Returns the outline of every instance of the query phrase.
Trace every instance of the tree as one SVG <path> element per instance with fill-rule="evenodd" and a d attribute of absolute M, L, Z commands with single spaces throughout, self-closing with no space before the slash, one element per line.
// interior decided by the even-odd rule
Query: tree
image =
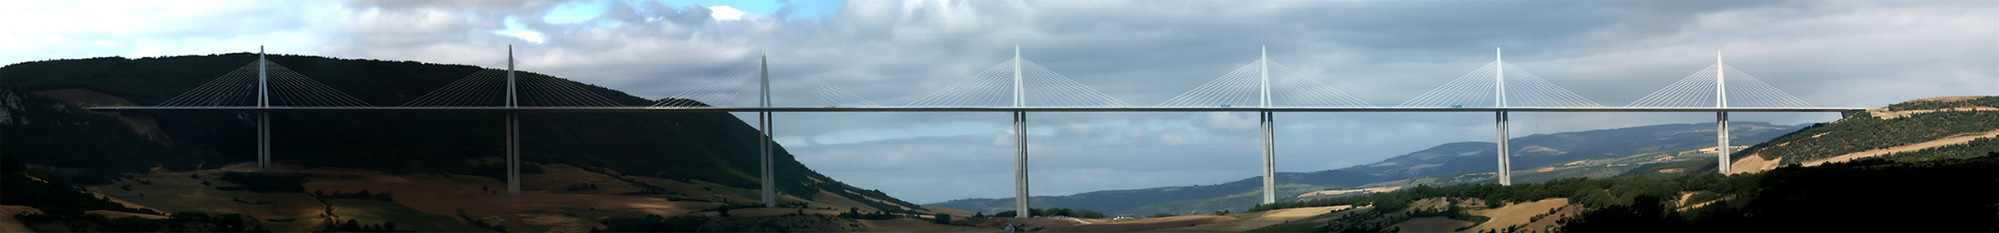
<path fill-rule="evenodd" d="M 947 224 L 945 225 L 951 224 L 951 220 L 952 216 L 949 214 L 940 213 L 935 215 L 932 220 L 933 223 L 942 224 Z"/>
<path fill-rule="evenodd" d="M 382 226 L 383 226 L 383 230 L 386 231 L 391 232 L 396 231 L 396 225 L 392 222 L 384 222 Z"/>
<path fill-rule="evenodd" d="M 1679 216 L 1676 211 L 1670 211 L 1664 207 L 1664 203 L 1657 197 L 1649 195 L 1640 195 L 1633 198 L 1631 205 L 1612 206 L 1588 212 L 1562 221 L 1562 230 L 1572 232 L 1596 232 L 1641 229 L 1649 231 L 1684 231 L 1686 226 L 1684 219 Z"/>
<path fill-rule="evenodd" d="M 25 165 L 19 162 L 11 150 L 7 150 L 3 148 L 0 148 L 0 174 L 10 174 L 18 171 L 25 170 Z"/>
<path fill-rule="evenodd" d="M 1073 210 L 1065 208 L 1052 208 L 1045 211 L 1037 215 L 1058 216 L 1073 216 Z"/>
<path fill-rule="evenodd" d="M 1085 209 L 1081 209 L 1074 211 L 1074 217 L 1087 218 L 1103 218 L 1107 216 L 1102 213 L 1091 210 Z"/>

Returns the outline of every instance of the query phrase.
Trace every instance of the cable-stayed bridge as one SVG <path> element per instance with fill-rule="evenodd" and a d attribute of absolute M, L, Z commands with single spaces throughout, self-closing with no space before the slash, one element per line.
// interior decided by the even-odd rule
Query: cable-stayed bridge
<path fill-rule="evenodd" d="M 1259 112 L 1263 139 L 1263 202 L 1275 203 L 1274 182 L 1275 148 L 1274 139 L 1275 112 L 1494 112 L 1496 121 L 1498 161 L 1496 174 L 1500 183 L 1510 185 L 1510 137 L 1507 126 L 1509 112 L 1716 112 L 1719 172 L 1728 173 L 1728 112 L 1834 112 L 1850 114 L 1866 110 L 1858 107 L 1815 107 L 1722 62 L 1718 52 L 1716 63 L 1625 106 L 1604 106 L 1507 63 L 1496 49 L 1494 61 L 1396 106 L 1372 105 L 1263 56 L 1204 84 L 1156 105 L 1135 105 L 1103 93 L 1021 57 L 1017 46 L 1014 57 L 903 106 L 884 106 L 814 78 L 772 83 L 767 59 L 762 58 L 646 106 L 625 105 L 595 93 L 581 83 L 533 73 L 516 72 L 510 47 L 506 69 L 483 69 L 408 102 L 392 106 L 372 105 L 262 58 L 257 60 L 155 106 L 93 107 L 94 111 L 215 111 L 256 113 L 258 121 L 259 169 L 271 168 L 268 114 L 275 112 L 481 112 L 505 114 L 508 195 L 520 194 L 518 114 L 577 112 L 757 112 L 760 131 L 762 198 L 766 206 L 775 206 L 771 127 L 773 112 L 1012 112 L 1016 150 L 1016 208 L 1021 211 L 1028 209 L 1026 117 L 1029 112 Z M 808 93 L 810 105 L 774 106 L 771 94 L 774 86 L 790 93 Z"/>

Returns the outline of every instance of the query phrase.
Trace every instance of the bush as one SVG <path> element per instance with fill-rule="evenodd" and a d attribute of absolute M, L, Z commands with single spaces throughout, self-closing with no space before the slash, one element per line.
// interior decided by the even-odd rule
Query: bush
<path fill-rule="evenodd" d="M 591 232 L 695 232 L 708 222 L 709 218 L 698 216 L 684 216 L 664 217 L 657 215 L 648 215 L 640 218 L 609 218 L 600 222 L 605 228 L 594 228 Z"/>
<path fill-rule="evenodd" d="M 938 213 L 940 214 L 935 214 L 931 221 L 933 223 L 939 224 L 950 225 L 952 220 L 952 215 L 948 214 Z"/>
<path fill-rule="evenodd" d="M 1106 216 L 1105 214 L 1098 212 L 1086 209 L 1079 209 L 1074 212 L 1074 217 L 1085 218 L 1105 218 Z"/>
<path fill-rule="evenodd" d="M 882 220 L 894 219 L 903 215 L 883 212 L 879 211 L 870 213 L 859 213 L 856 211 L 849 211 L 851 212 L 839 214 L 838 217 L 844 218 L 855 219 Z"/>
<path fill-rule="evenodd" d="M 218 189 L 225 190 L 247 190 L 255 192 L 264 193 L 276 192 L 281 193 L 303 193 L 302 183 L 306 182 L 305 174 L 283 175 L 272 173 L 246 173 L 229 171 L 224 173 L 220 179 L 238 184 L 236 187 L 218 187 Z"/>
<path fill-rule="evenodd" d="M 592 190 L 600 188 L 595 184 L 585 182 L 587 183 L 581 183 L 573 184 L 567 188 L 567 191 L 573 191 Z"/>
<path fill-rule="evenodd" d="M 373 193 L 368 190 L 363 190 L 353 193 L 345 193 L 338 191 L 328 194 L 324 193 L 319 190 L 315 190 L 313 194 L 315 197 L 325 199 L 353 199 L 376 200 L 388 202 L 393 202 L 392 192 L 387 192 Z"/>
<path fill-rule="evenodd" d="M 15 173 L 0 175 L 0 205 L 19 205 L 33 207 L 48 213 L 60 215 L 71 213 L 78 215 L 87 210 L 108 210 L 124 212 L 156 214 L 161 214 L 149 210 L 128 208 L 121 204 L 109 201 L 108 198 L 100 198 L 75 187 L 60 183 L 38 181 L 24 174 Z"/>

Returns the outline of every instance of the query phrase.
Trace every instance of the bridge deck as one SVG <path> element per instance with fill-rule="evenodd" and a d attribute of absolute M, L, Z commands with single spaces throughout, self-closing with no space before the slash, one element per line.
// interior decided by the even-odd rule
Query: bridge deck
<path fill-rule="evenodd" d="M 1017 111 L 1030 112 L 1259 112 L 1263 111 L 1282 112 L 1495 112 L 1499 111 L 1516 112 L 1852 112 L 1865 111 L 1867 108 L 1837 107 L 1788 108 L 1679 108 L 1633 107 L 1563 108 L 1517 107 L 1494 108 L 1490 107 L 1443 108 L 1433 107 L 1196 107 L 772 107 L 768 108 L 752 107 L 256 107 L 252 106 L 230 107 L 162 107 L 150 106 L 136 107 L 126 106 L 122 107 L 91 107 L 92 111 L 150 112 L 171 111 L 277 112 L 504 112 L 527 113 L 545 112 L 549 113 L 570 112 L 1013 112 Z"/>

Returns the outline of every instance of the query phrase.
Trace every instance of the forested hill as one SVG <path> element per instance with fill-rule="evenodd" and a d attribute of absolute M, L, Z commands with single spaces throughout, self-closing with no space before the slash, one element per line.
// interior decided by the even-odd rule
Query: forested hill
<path fill-rule="evenodd" d="M 1731 172 L 1754 172 L 1792 164 L 1813 164 L 1868 156 L 1907 161 L 1952 158 L 1972 158 L 1999 151 L 1999 98 L 1999 96 L 1968 96 L 1964 97 L 1942 97 L 1908 101 L 1854 115 L 1834 122 L 1817 124 L 1748 148 L 1734 155 L 1736 163 Z"/>
<path fill-rule="evenodd" d="M 225 54 L 131 59 L 115 57 L 27 62 L 0 67 L 0 89 L 6 89 L 6 121 L 0 121 L 0 146 L 17 154 L 22 162 L 68 172 L 53 178 L 86 184 L 108 182 L 116 172 L 139 172 L 155 167 L 171 170 L 202 169 L 255 160 L 254 119 L 242 113 L 192 112 L 126 113 L 116 117 L 85 112 L 73 105 L 155 105 L 255 61 L 257 54 Z M 613 169 L 625 174 L 710 182 L 755 190 L 758 184 L 757 130 L 726 113 L 550 113 L 521 115 L 522 159 L 534 163 L 562 163 Z M 401 173 L 491 174 L 499 172 L 500 166 L 471 162 L 473 158 L 495 158 L 503 155 L 503 116 L 490 113 L 343 113 L 272 113 L 273 159 L 283 165 L 350 167 Z M 376 106 L 397 106 L 482 69 L 472 66 L 272 54 L 268 60 Z M 876 191 L 852 187 L 815 172 L 799 163 L 780 146 L 775 156 L 779 191 L 804 198 L 830 193 L 858 200 L 886 200 L 870 206 L 903 205 L 905 209 L 916 206 Z M 646 105 L 654 102 L 603 87 L 585 86 L 587 90 L 625 105 Z"/>
<path fill-rule="evenodd" d="M 1707 160 L 1671 162 L 1635 169 L 1619 176 L 1603 178 L 1571 178 L 1507 185 L 1485 183 L 1446 185 L 1419 185 L 1391 192 L 1284 202 L 1258 206 L 1254 210 L 1343 205 L 1368 206 L 1333 214 L 1340 217 L 1294 222 L 1282 228 L 1266 228 L 1258 231 L 1304 231 L 1333 232 L 1394 230 L 1395 225 L 1419 217 L 1432 216 L 1478 224 L 1500 223 L 1492 229 L 1564 232 L 1666 231 L 1916 231 L 1989 232 L 1999 230 L 1999 189 L 1994 188 L 1994 176 L 1999 170 L 1999 112 L 1999 96 L 1935 97 L 1900 103 L 1828 123 L 1815 124 L 1750 147 L 1737 154 L 1730 174 L 1715 173 L 1717 164 Z M 1480 217 L 1508 205 L 1551 200 L 1570 204 L 1531 218 L 1528 223 L 1492 221 L 1499 217 Z M 1422 200 L 1449 202 L 1445 208 L 1421 207 Z"/>

